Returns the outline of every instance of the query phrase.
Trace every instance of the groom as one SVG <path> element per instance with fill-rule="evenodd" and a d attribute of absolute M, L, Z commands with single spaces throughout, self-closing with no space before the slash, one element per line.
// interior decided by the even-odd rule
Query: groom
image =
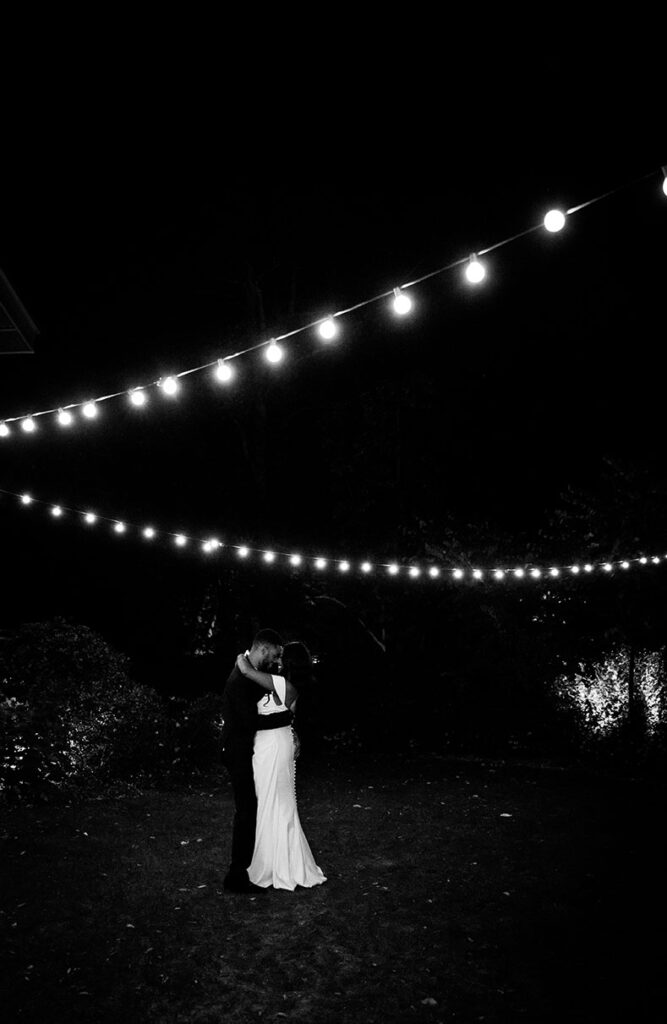
<path fill-rule="evenodd" d="M 248 872 L 254 851 L 257 807 L 252 761 L 255 732 L 258 726 L 257 703 L 267 695 L 265 690 L 245 677 L 235 665 L 225 684 L 222 697 L 223 731 L 223 761 L 230 775 L 235 804 L 233 828 L 231 863 L 223 884 L 226 891 L 249 893 L 266 893 L 269 889 L 254 885 L 249 879 Z M 283 642 L 278 633 L 271 629 L 262 629 L 256 635 L 247 656 L 255 670 L 277 674 L 280 670 Z M 267 728 L 276 728 L 287 723 L 283 720 L 290 712 L 265 716 Z"/>

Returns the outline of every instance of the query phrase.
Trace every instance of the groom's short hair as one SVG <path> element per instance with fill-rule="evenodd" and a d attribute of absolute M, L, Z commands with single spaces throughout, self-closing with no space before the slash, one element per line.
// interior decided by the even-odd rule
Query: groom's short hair
<path fill-rule="evenodd" d="M 252 647 L 255 648 L 264 646 L 283 647 L 283 641 L 279 634 L 274 629 L 262 629 L 258 631 L 253 640 Z"/>

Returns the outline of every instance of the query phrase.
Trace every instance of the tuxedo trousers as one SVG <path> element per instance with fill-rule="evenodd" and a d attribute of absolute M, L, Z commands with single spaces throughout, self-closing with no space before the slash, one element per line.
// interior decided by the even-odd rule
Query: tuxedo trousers
<path fill-rule="evenodd" d="M 235 805 L 231 850 L 231 862 L 227 878 L 231 881 L 244 882 L 248 880 L 247 870 L 252 860 L 255 841 L 257 810 L 257 801 L 252 759 L 253 752 L 252 745 L 237 748 L 230 744 L 223 753 L 223 761 L 229 773 Z"/>

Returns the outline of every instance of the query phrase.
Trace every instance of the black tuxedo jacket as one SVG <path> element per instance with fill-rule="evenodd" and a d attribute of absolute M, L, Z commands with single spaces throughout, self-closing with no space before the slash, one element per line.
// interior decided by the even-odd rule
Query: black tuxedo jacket
<path fill-rule="evenodd" d="M 264 689 L 244 676 L 235 665 L 226 682 L 222 696 L 222 714 L 224 721 L 222 733 L 224 751 L 231 753 L 252 753 L 255 733 L 258 727 L 257 703 L 267 694 Z"/>

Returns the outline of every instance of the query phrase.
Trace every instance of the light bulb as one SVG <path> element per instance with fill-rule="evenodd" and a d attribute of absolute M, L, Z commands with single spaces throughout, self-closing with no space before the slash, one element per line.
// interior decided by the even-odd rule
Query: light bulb
<path fill-rule="evenodd" d="M 21 501 L 24 505 L 28 505 L 32 503 L 32 498 L 29 494 L 25 493 L 21 496 Z"/>
<path fill-rule="evenodd" d="M 145 392 L 142 388 L 137 388 L 132 390 L 129 394 L 130 400 L 132 404 L 138 407 L 143 406 L 147 400 Z"/>
<path fill-rule="evenodd" d="M 325 569 L 327 565 L 327 561 L 322 557 L 316 559 L 315 563 L 315 567 L 320 570 Z"/>
<path fill-rule="evenodd" d="M 538 568 L 534 568 L 530 570 L 530 574 L 532 577 L 537 578 L 541 577 L 541 570 Z"/>
<path fill-rule="evenodd" d="M 392 563 L 388 568 L 388 572 L 393 575 L 394 575 L 398 574 L 399 570 L 399 566 L 395 563 Z"/>
<path fill-rule="evenodd" d="M 494 577 L 499 580 L 504 578 L 505 574 L 503 570 L 498 569 L 494 571 Z"/>
<path fill-rule="evenodd" d="M 318 332 L 323 340 L 328 341 L 334 338 L 338 332 L 338 325 L 332 317 L 330 317 L 320 323 L 318 327 Z"/>
<path fill-rule="evenodd" d="M 89 525 L 95 524 L 97 517 L 93 512 L 89 512 L 84 515 L 85 522 Z"/>
<path fill-rule="evenodd" d="M 268 361 L 275 364 L 281 361 L 284 355 L 283 349 L 274 341 L 271 341 L 267 349 L 265 354 Z"/>
<path fill-rule="evenodd" d="M 118 534 L 123 533 L 126 531 L 126 527 L 124 523 L 119 521 L 115 523 L 114 528 L 115 532 L 120 533 Z"/>
<path fill-rule="evenodd" d="M 631 564 L 627 561 L 623 561 L 622 563 L 621 561 L 621 567 L 624 569 L 629 569 L 630 565 Z"/>
<path fill-rule="evenodd" d="M 518 568 L 514 570 L 514 575 L 519 578 L 521 578 L 525 575 L 524 570 L 523 568 Z"/>
<path fill-rule="evenodd" d="M 593 571 L 593 567 L 592 565 L 588 563 L 584 565 L 584 570 L 587 574 Z"/>
<path fill-rule="evenodd" d="M 188 538 L 183 535 L 178 534 L 175 538 L 175 542 L 177 546 L 186 546 Z"/>
<path fill-rule="evenodd" d="M 559 568 L 553 567 L 549 570 L 551 577 L 555 577 L 559 576 L 560 572 Z"/>
<path fill-rule="evenodd" d="M 574 574 L 578 574 L 580 571 L 580 567 L 577 565 L 573 565 L 571 568 L 571 572 Z"/>
<path fill-rule="evenodd" d="M 82 412 L 85 417 L 91 419 L 96 417 L 98 411 L 95 402 L 87 402 L 83 407 Z"/>
<path fill-rule="evenodd" d="M 164 393 L 170 396 L 174 396 L 179 390 L 179 381 L 174 377 L 170 376 L 161 381 L 161 386 Z"/>
<path fill-rule="evenodd" d="M 5 437 L 9 436 L 11 432 L 10 429 L 6 423 L 2 422 L 0 425 L 0 436 Z"/>
<path fill-rule="evenodd" d="M 63 513 L 63 509 L 59 506 L 53 506 L 51 509 L 51 514 L 55 517 L 60 517 Z"/>
<path fill-rule="evenodd" d="M 296 566 L 300 565 L 302 561 L 302 556 L 296 554 L 291 555 L 289 560 L 291 565 Z"/>
<path fill-rule="evenodd" d="M 464 574 L 463 570 L 456 568 L 453 572 L 453 574 L 454 578 L 459 579 L 463 578 Z"/>
<path fill-rule="evenodd" d="M 21 426 L 24 431 L 30 433 L 36 431 L 36 426 L 35 422 L 31 416 L 26 418 L 21 421 Z"/>
<path fill-rule="evenodd" d="M 478 569 L 474 569 L 473 572 L 473 577 L 476 579 L 482 579 L 483 577 L 483 573 L 482 571 Z"/>
<path fill-rule="evenodd" d="M 475 284 L 481 282 L 486 275 L 486 270 L 483 264 L 478 260 L 476 255 L 472 255 L 469 259 L 465 272 L 465 275 L 469 283 Z"/>
<path fill-rule="evenodd" d="M 603 565 L 603 569 L 607 572 L 611 572 L 612 570 L 612 566 L 610 563 L 606 563 Z"/>
<path fill-rule="evenodd" d="M 58 421 L 61 426 L 66 427 L 72 424 L 73 420 L 72 414 L 67 410 L 61 409 L 58 414 Z"/>
<path fill-rule="evenodd" d="M 644 556 L 642 556 L 639 560 L 641 564 L 647 564 L 647 558 Z"/>
<path fill-rule="evenodd" d="M 275 559 L 275 553 L 271 551 L 266 551 L 263 556 L 265 561 L 269 563 L 272 563 Z"/>
<path fill-rule="evenodd" d="M 155 530 L 151 527 L 146 527 L 142 532 L 143 537 L 146 539 L 153 539 L 155 535 Z"/>
<path fill-rule="evenodd" d="M 247 557 L 249 553 L 249 549 L 245 546 L 241 546 L 238 550 L 238 556 L 242 558 L 246 558 Z"/>
<path fill-rule="evenodd" d="M 665 176 L 663 180 L 662 187 L 663 192 L 667 197 L 667 172 L 665 172 Z"/>
<path fill-rule="evenodd" d="M 544 216 L 544 226 L 547 231 L 554 233 L 559 231 L 564 227 L 565 221 L 565 215 L 559 209 L 552 209 Z"/>
<path fill-rule="evenodd" d="M 421 572 L 421 571 L 418 567 L 414 566 L 412 566 L 409 570 L 409 575 L 413 578 L 420 576 Z"/>
<path fill-rule="evenodd" d="M 227 361 L 219 359 L 215 371 L 215 377 L 221 382 L 226 383 L 230 382 L 234 375 L 234 371 Z"/>
<path fill-rule="evenodd" d="M 344 572 L 345 572 L 349 571 L 350 567 L 350 563 L 345 560 L 340 562 L 339 567 L 339 571 Z"/>
<path fill-rule="evenodd" d="M 398 288 L 394 288 L 394 295 L 393 306 L 394 312 L 398 315 L 406 315 L 412 308 L 413 304 L 412 299 Z"/>
<path fill-rule="evenodd" d="M 431 567 L 429 570 L 429 575 L 433 578 L 437 578 L 440 574 L 440 570 L 436 567 Z"/>
<path fill-rule="evenodd" d="M 657 557 L 653 557 L 652 560 L 653 564 L 659 564 L 660 562 L 660 558 L 656 556 Z"/>
<path fill-rule="evenodd" d="M 372 568 L 371 564 L 366 561 L 361 564 L 361 571 L 365 573 L 370 573 Z"/>

